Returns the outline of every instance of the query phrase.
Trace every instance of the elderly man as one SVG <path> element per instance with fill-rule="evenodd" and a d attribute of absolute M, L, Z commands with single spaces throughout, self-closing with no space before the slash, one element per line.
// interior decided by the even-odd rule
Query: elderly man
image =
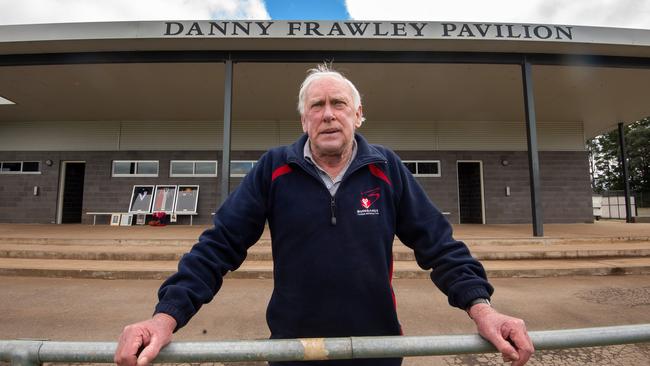
<path fill-rule="evenodd" d="M 394 152 L 380 146 L 371 145 L 355 131 L 364 122 L 359 92 L 353 84 L 339 73 L 323 65 L 311 71 L 300 88 L 298 104 L 304 135 L 292 145 L 272 149 L 264 155 L 215 215 L 214 227 L 204 232 L 190 252 L 181 259 L 178 272 L 161 285 L 154 318 L 125 327 L 114 358 L 118 365 L 128 366 L 149 364 L 171 339 L 172 333 L 185 325 L 204 303 L 209 302 L 222 285 L 223 276 L 239 267 L 245 258 L 247 250 L 260 238 L 267 220 L 271 231 L 274 266 L 274 290 L 268 306 L 267 319 L 272 338 L 288 338 L 399 335 L 402 331 L 397 317 L 392 286 L 392 244 L 395 236 L 414 250 L 418 264 L 425 269 L 432 269 L 431 279 L 448 297 L 450 304 L 465 310 L 475 322 L 480 334 L 494 344 L 506 360 L 517 366 L 525 364 L 534 350 L 523 321 L 500 314 L 490 306 L 489 299 L 493 289 L 487 281 L 483 267 L 472 257 L 464 244 L 453 239 L 451 226 L 434 206 Z M 401 359 L 323 361 L 328 365 L 400 365 Z"/>

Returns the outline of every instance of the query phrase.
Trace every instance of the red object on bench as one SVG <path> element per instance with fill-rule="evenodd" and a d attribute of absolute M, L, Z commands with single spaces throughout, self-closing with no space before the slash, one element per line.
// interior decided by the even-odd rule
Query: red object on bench
<path fill-rule="evenodd" d="M 164 212 L 155 212 L 152 214 L 153 218 L 149 223 L 150 226 L 165 226 L 167 223 L 168 215 Z"/>

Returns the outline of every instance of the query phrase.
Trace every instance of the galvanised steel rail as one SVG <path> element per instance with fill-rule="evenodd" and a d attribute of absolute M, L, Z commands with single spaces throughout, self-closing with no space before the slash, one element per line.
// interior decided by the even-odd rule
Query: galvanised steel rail
<path fill-rule="evenodd" d="M 172 363 L 238 361 L 283 361 L 370 358 L 447 355 L 497 352 L 493 346 L 478 335 L 447 335 L 445 336 L 406 336 L 268 340 L 201 342 L 173 342 L 161 351 L 155 362 Z M 14 366 L 33 366 L 48 362 L 73 363 L 112 363 L 117 344 L 113 342 L 66 342 L 23 340 L 0 340 L 0 361 L 9 361 Z M 529 332 L 535 346 L 536 350 L 547 350 L 650 342 L 650 324 Z"/>

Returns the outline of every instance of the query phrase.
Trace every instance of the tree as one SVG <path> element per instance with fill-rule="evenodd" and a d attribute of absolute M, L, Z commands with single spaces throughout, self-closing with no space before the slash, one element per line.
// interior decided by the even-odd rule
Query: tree
<path fill-rule="evenodd" d="M 593 138 L 587 141 L 587 148 L 589 152 L 589 158 L 592 181 L 592 187 L 594 191 L 600 193 L 604 191 L 623 190 L 624 186 L 622 167 L 620 163 L 620 148 L 618 140 L 618 129 Z M 631 192 L 647 192 L 650 198 L 650 116 L 624 127 L 624 132 L 628 164 L 628 170 Z"/>

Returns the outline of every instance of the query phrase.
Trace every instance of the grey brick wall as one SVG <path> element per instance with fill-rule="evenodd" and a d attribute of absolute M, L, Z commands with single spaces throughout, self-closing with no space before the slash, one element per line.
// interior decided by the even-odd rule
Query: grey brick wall
<path fill-rule="evenodd" d="M 0 175 L 0 222 L 13 223 L 51 223 L 55 221 L 61 161 L 86 161 L 83 212 L 93 212 L 127 211 L 133 185 L 180 184 L 200 184 L 198 207 L 199 214 L 193 219 L 196 224 L 207 224 L 211 222 L 211 213 L 219 206 L 220 178 L 169 178 L 169 160 L 221 160 L 221 151 L 121 151 L 117 152 L 0 152 L 0 160 L 41 160 L 42 175 Z M 531 217 L 527 153 L 523 152 L 399 151 L 399 155 L 406 160 L 441 160 L 441 177 L 417 178 L 439 210 L 451 212 L 449 218 L 452 223 L 458 223 L 457 182 L 456 161 L 461 160 L 479 160 L 483 162 L 486 224 L 531 223 Z M 591 195 L 586 152 L 540 152 L 544 221 L 548 223 L 593 222 L 591 206 Z M 154 178 L 139 177 L 133 178 L 111 177 L 111 160 L 159 160 L 159 176 Z M 232 151 L 232 160 L 256 160 L 264 152 L 260 151 Z M 231 191 L 241 182 L 241 178 L 231 178 Z M 83 214 L 83 223 L 92 224 L 92 217 Z M 50 168 L 42 163 L 48 158 L 55 162 Z M 39 196 L 33 196 L 33 186 L 39 186 Z M 510 186 L 511 196 L 505 197 L 505 186 Z M 180 217 L 180 223 L 187 223 L 189 217 Z M 510 163 L 506 166 L 500 164 L 504 158 Z"/>
<path fill-rule="evenodd" d="M 169 177 L 169 161 L 174 160 L 221 160 L 221 151 L 127 151 L 105 152 L 0 152 L 0 160 L 20 160 L 41 161 L 42 174 L 34 175 L 4 174 L 0 176 L 0 222 L 11 223 L 54 223 L 56 219 L 60 166 L 62 161 L 86 161 L 84 187 L 83 212 L 124 212 L 128 210 L 133 185 L 182 184 L 199 185 L 198 215 L 193 219 L 196 224 L 209 224 L 212 219 L 211 213 L 217 208 L 219 202 L 220 178 Z M 159 177 L 111 177 L 112 160 L 159 160 Z M 233 160 L 256 160 L 262 152 L 233 152 L 231 155 Z M 92 217 L 84 214 L 82 219 L 84 224 L 92 224 Z M 39 196 L 33 196 L 33 188 L 36 184 L 40 190 Z M 98 217 L 96 222 L 107 223 L 108 217 Z M 189 222 L 189 217 L 180 216 L 179 223 Z M 54 163 L 50 168 L 43 163 L 49 158 Z M 235 187 L 241 179 L 234 179 L 230 187 Z M 219 163 L 219 174 L 222 167 Z"/>
<path fill-rule="evenodd" d="M 17 223 L 53 223 L 56 215 L 56 208 L 59 165 L 55 162 L 59 159 L 56 154 L 37 152 L 0 152 L 0 160 L 7 161 L 13 160 L 20 161 L 41 161 L 41 174 L 0 174 L 0 222 Z M 55 163 L 49 168 L 44 162 L 48 159 L 52 159 Z M 33 192 L 34 185 L 39 187 L 39 194 L 34 197 Z"/>
<path fill-rule="evenodd" d="M 583 222 L 593 222 L 593 214 L 590 182 L 589 177 L 588 152 L 543 152 L 540 156 L 540 173 L 543 178 L 542 185 L 542 194 L 545 222 L 560 223 Z"/>
<path fill-rule="evenodd" d="M 452 223 L 458 223 L 457 172 L 456 161 L 461 160 L 482 160 L 485 200 L 486 224 L 532 223 L 531 214 L 530 189 L 527 152 L 434 151 L 424 152 L 402 151 L 397 153 L 405 160 L 441 160 L 441 178 L 417 178 L 439 210 L 451 212 L 449 218 Z M 545 223 L 574 223 L 593 222 L 587 152 L 539 152 L 543 213 Z M 510 187 L 510 196 L 506 196 L 506 186 Z M 508 165 L 501 164 L 502 160 L 508 160 Z"/>

